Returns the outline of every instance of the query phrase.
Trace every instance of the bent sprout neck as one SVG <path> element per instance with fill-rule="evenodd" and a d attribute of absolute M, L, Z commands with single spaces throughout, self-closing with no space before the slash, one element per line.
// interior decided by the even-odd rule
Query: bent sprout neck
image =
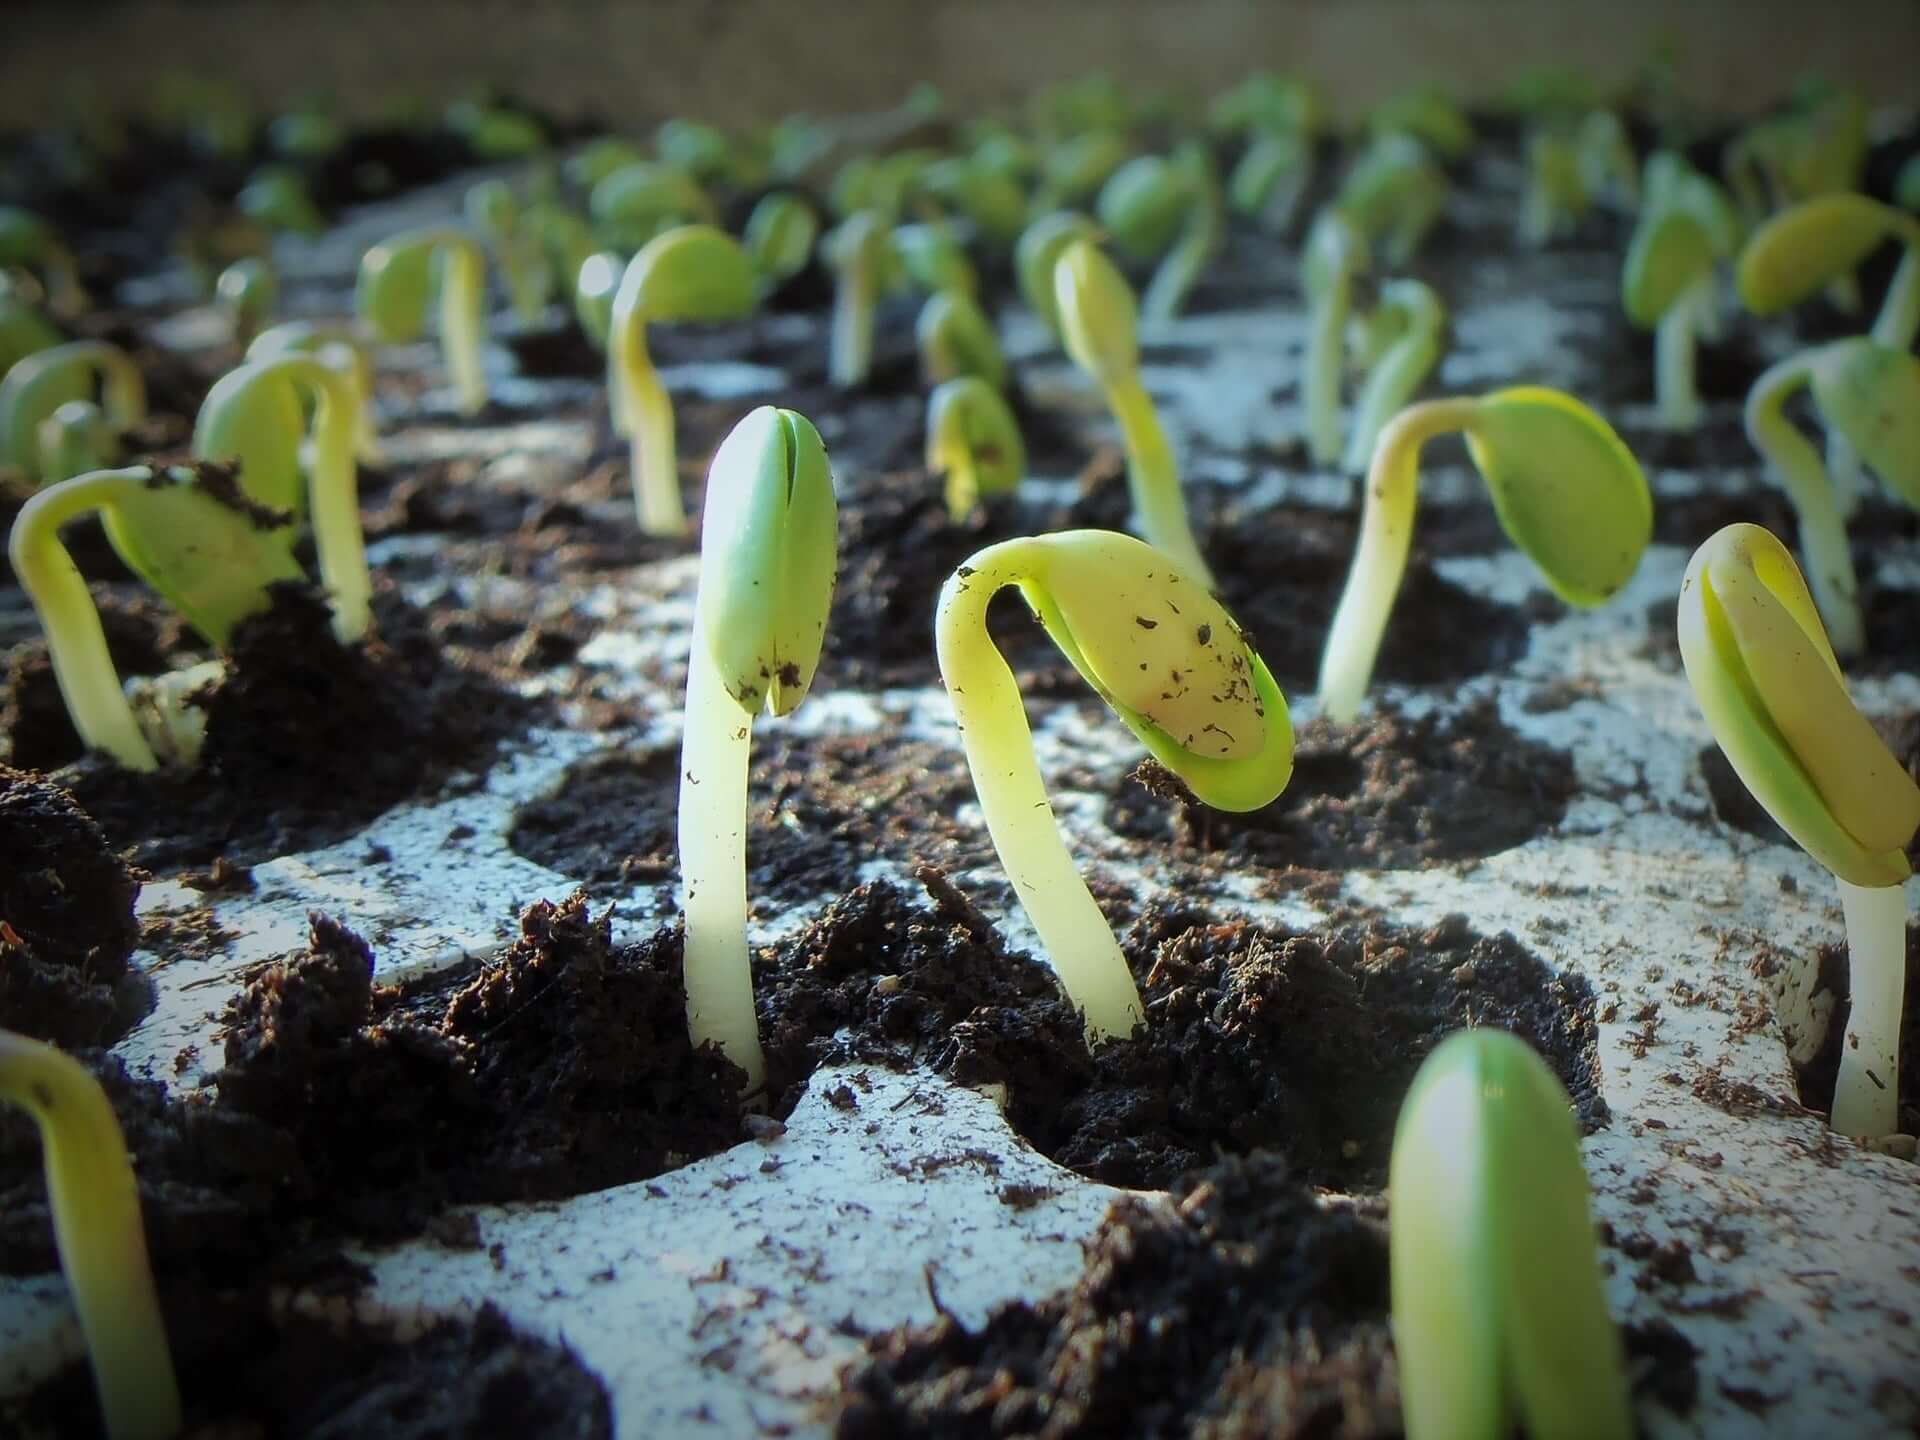
<path fill-rule="evenodd" d="M 1444 308 L 1436 294 L 1421 281 L 1403 280 L 1390 283 L 1383 291 L 1384 303 L 1404 317 L 1404 327 L 1372 368 L 1357 400 L 1342 467 L 1353 473 L 1365 472 L 1380 433 L 1390 418 L 1403 408 L 1438 362 L 1445 319 Z"/>

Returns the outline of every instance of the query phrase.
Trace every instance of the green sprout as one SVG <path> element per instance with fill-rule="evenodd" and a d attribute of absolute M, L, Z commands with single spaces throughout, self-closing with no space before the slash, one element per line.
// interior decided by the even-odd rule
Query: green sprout
<path fill-rule="evenodd" d="M 1710 323 L 1716 301 L 1715 264 L 1726 255 L 1726 226 L 1716 218 L 1724 214 L 1725 199 L 1711 183 L 1674 156 L 1660 156 L 1661 165 L 1650 164 L 1648 194 L 1629 244 L 1622 271 L 1622 304 L 1632 325 L 1656 331 L 1655 372 L 1657 411 L 1662 426 L 1679 432 L 1696 428 L 1703 413 L 1695 376 L 1696 331 Z"/>
<path fill-rule="evenodd" d="M 1253 73 L 1211 101 L 1208 113 L 1208 127 L 1219 136 L 1287 133 L 1310 134 L 1319 130 L 1325 122 L 1325 104 L 1310 82 L 1269 72 Z"/>
<path fill-rule="evenodd" d="M 69 477 L 58 469 L 60 457 L 43 454 L 41 435 L 42 424 L 69 402 L 92 402 L 98 391 L 106 423 L 116 431 L 127 430 L 147 418 L 147 399 L 144 379 L 131 357 L 117 346 L 105 341 L 72 341 L 36 352 L 13 365 L 0 382 L 0 464 L 18 472 L 30 486 Z"/>
<path fill-rule="evenodd" d="M 1131 289 L 1114 264 L 1088 240 L 1075 240 L 1063 249 L 1055 265 L 1055 295 L 1065 346 L 1077 366 L 1095 380 L 1120 427 L 1127 457 L 1129 486 L 1138 524 L 1145 538 L 1210 589 L 1215 584 L 1191 530 L 1175 460 L 1149 395 L 1140 379 L 1135 303 Z"/>
<path fill-rule="evenodd" d="M 1409 264 L 1426 234 L 1443 212 L 1449 188 L 1447 179 L 1420 142 L 1405 133 L 1380 134 L 1353 162 L 1342 182 L 1334 203 L 1373 244 L 1378 244 L 1387 263 L 1396 268 Z"/>
<path fill-rule="evenodd" d="M 326 221 L 313 200 L 305 181 L 298 171 L 283 165 L 269 165 L 256 170 L 235 197 L 235 209 L 242 215 L 269 230 L 316 236 L 326 228 Z"/>
<path fill-rule="evenodd" d="M 594 184 L 589 194 L 588 211 L 595 230 L 611 248 L 632 252 L 666 230 L 687 224 L 715 224 L 719 213 L 704 189 L 688 175 L 670 165 L 642 160 L 613 171 Z"/>
<path fill-rule="evenodd" d="M 927 172 L 942 158 L 937 150 L 910 148 L 885 155 L 867 154 L 854 156 L 835 176 L 829 195 L 830 208 L 843 221 L 862 211 L 876 211 L 890 226 L 906 214 L 921 191 Z"/>
<path fill-rule="evenodd" d="M 1720 530 L 1695 552 L 1682 582 L 1678 618 L 1679 645 L 1688 677 L 1713 737 L 1748 790 L 1791 837 L 1836 877 L 1848 934 L 1852 1001 L 1833 1102 L 1832 1127 L 1845 1134 L 1881 1137 L 1898 1131 L 1899 1035 L 1906 967 L 1904 882 L 1911 871 L 1904 851 L 1920 824 L 1920 789 L 1850 699 L 1838 663 L 1802 576 L 1783 544 L 1763 527 L 1737 523 Z"/>
<path fill-rule="evenodd" d="M 79 283 L 73 255 L 42 216 L 16 206 L 0 205 L 0 270 L 23 269 L 36 276 L 54 313 L 67 317 L 88 309 L 89 299 Z"/>
<path fill-rule="evenodd" d="M 28 300 L 0 289 L 0 379 L 4 378 L 15 364 L 27 356 L 63 343 L 62 333 Z"/>
<path fill-rule="evenodd" d="M 655 148 L 662 161 L 703 183 L 720 183 L 748 191 L 766 183 L 768 168 L 766 157 L 751 145 L 735 140 L 717 126 L 683 118 L 673 118 L 662 123 L 655 134 Z"/>
<path fill-rule="evenodd" d="M 1526 148 L 1527 182 L 1518 225 L 1520 243 L 1538 249 L 1575 230 L 1592 205 L 1576 137 L 1556 130 L 1542 128 L 1529 135 Z"/>
<path fill-rule="evenodd" d="M 1173 319 L 1202 268 L 1220 244 L 1222 228 L 1221 204 L 1210 161 L 1202 147 L 1188 145 L 1173 157 L 1137 156 L 1116 169 L 1101 188 L 1095 209 L 1101 224 L 1119 249 L 1139 260 L 1163 257 L 1142 298 L 1140 311 L 1149 324 Z"/>
<path fill-rule="evenodd" d="M 1558 1079 L 1528 1043 L 1504 1031 L 1483 1028 L 1454 1033 L 1433 1050 L 1415 1077 L 1396 1124 L 1389 1176 L 1392 1322 L 1407 1440 L 1499 1440 L 1516 1432 L 1515 1415 L 1534 1440 L 1630 1440 L 1634 1433 L 1623 1345 L 1608 1310 L 1587 1181 L 1570 1099 Z"/>
<path fill-rule="evenodd" d="M 331 325 L 308 321 L 286 321 L 259 333 L 248 347 L 246 358 L 251 361 L 263 361 L 296 354 L 310 355 L 345 376 L 351 382 L 356 403 L 355 452 L 361 461 L 371 464 L 379 462 L 381 453 L 372 417 L 373 369 L 367 350 L 357 332 L 344 325 Z"/>
<path fill-rule="evenodd" d="M 971 155 L 952 156 L 929 165 L 920 177 L 921 193 L 964 218 L 975 231 L 1001 250 L 1012 245 L 1028 219 L 1027 193 L 1019 179 Z"/>
<path fill-rule="evenodd" d="M 774 717 L 788 715 L 805 699 L 820 657 L 837 571 L 837 511 L 828 458 L 815 428 L 797 413 L 763 405 L 744 418 L 719 446 L 709 472 L 688 675 L 678 833 L 685 897 L 685 981 L 690 1035 L 696 1047 L 711 1041 L 746 1073 L 745 1094 L 762 1091 L 767 1077 L 753 1000 L 747 936 L 746 857 L 747 788 L 753 719 L 763 708 Z"/>
<path fill-rule="evenodd" d="M 463 205 L 468 224 L 484 238 L 506 286 L 511 307 L 522 323 L 530 325 L 537 321 L 551 293 L 553 282 L 541 236 L 533 227 L 505 180 L 493 179 L 475 183 L 466 190 Z"/>
<path fill-rule="evenodd" d="M 915 330 L 924 380 L 935 386 L 964 375 L 977 376 L 999 390 L 1007 383 L 1007 364 L 990 320 L 974 299 L 964 292 L 946 291 L 933 294 L 921 310 Z"/>
<path fill-rule="evenodd" d="M 1620 209 L 1631 210 L 1640 203 L 1640 178 L 1638 161 L 1629 132 L 1614 110 L 1602 107 L 1589 111 L 1580 124 L 1575 140 L 1582 183 L 1589 195 L 1607 195 Z"/>
<path fill-rule="evenodd" d="M 1860 189 L 1868 153 L 1867 106 L 1859 95 L 1817 84 L 1803 90 L 1786 112 L 1767 117 L 1747 127 L 1727 147 L 1722 169 L 1751 229 L 1761 224 L 1769 213 L 1821 195 Z"/>
<path fill-rule="evenodd" d="M 1473 132 L 1467 116 L 1450 96 L 1436 87 L 1424 87 L 1405 91 L 1376 106 L 1367 119 L 1375 140 L 1397 135 L 1411 138 L 1443 159 L 1454 160 L 1462 158 L 1473 145 Z"/>
<path fill-rule="evenodd" d="M 343 644 L 357 643 L 369 629 L 371 588 L 358 505 L 358 485 L 354 455 L 360 404 L 354 381 L 340 368 L 317 355 L 289 354 L 247 363 L 222 377 L 210 391 L 197 416 L 192 446 L 196 459 L 239 463 L 246 496 L 270 511 L 306 518 L 313 534 L 321 579 L 333 608 L 333 632 Z M 303 442 L 311 457 L 304 482 L 301 465 Z M 309 408 L 313 414 L 310 435 L 302 417 Z"/>
<path fill-rule="evenodd" d="M 1310 306 L 1309 331 L 1302 377 L 1302 403 L 1310 453 L 1316 464 L 1333 464 L 1342 454 L 1339 404 L 1342 364 L 1354 276 L 1367 270 L 1371 260 L 1365 235 L 1341 210 L 1323 212 L 1309 233 L 1302 260 L 1302 281 Z"/>
<path fill-rule="evenodd" d="M 547 139 L 543 128 L 532 117 L 496 104 L 463 99 L 450 104 L 445 113 L 446 128 L 465 140 L 474 158 L 484 162 L 526 159 L 546 149 Z"/>
<path fill-rule="evenodd" d="M 1015 247 L 1015 273 L 1021 295 L 1026 305 L 1057 338 L 1060 332 L 1059 312 L 1055 297 L 1054 276 L 1056 262 L 1067 247 L 1076 240 L 1098 241 L 1100 231 L 1093 221 L 1079 212 L 1062 210 L 1040 216 L 1022 233 Z"/>
<path fill-rule="evenodd" d="M 345 127 L 338 119 L 322 110 L 310 107 L 281 114 L 268 124 L 267 131 L 269 148 L 275 153 L 290 159 L 305 160 L 322 160 L 336 153 L 344 146 L 347 137 Z"/>
<path fill-rule="evenodd" d="M 120 436 L 99 405 L 92 400 L 72 400 L 60 405 L 40 422 L 37 431 L 37 452 L 40 457 L 42 474 L 49 479 L 65 478 L 115 463 L 120 451 Z"/>
<path fill-rule="evenodd" d="M 1474 464 L 1487 485 L 1503 531 L 1535 564 L 1550 589 L 1566 603 L 1586 609 L 1603 603 L 1629 582 L 1652 535 L 1652 501 L 1641 467 L 1605 420 L 1573 398 L 1545 387 L 1518 387 L 1473 397 L 1426 401 L 1403 410 L 1381 432 L 1369 466 L 1357 552 L 1331 626 L 1319 676 L 1322 715 L 1343 725 L 1356 719 L 1404 572 L 1413 530 L 1421 446 L 1439 434 L 1463 433 Z"/>
<path fill-rule="evenodd" d="M 1091 199 L 1133 152 L 1123 133 L 1102 129 L 1079 133 L 1049 146 L 1043 151 L 1040 180 L 1031 203 L 1034 214 L 1076 207 Z"/>
<path fill-rule="evenodd" d="M 1431 288 L 1418 280 L 1398 279 L 1382 285 L 1379 302 L 1367 323 L 1368 375 L 1359 392 L 1342 464 L 1351 473 L 1365 472 L 1380 432 L 1393 415 L 1401 410 L 1439 362 L 1446 324 L 1445 305 Z"/>
<path fill-rule="evenodd" d="M 356 296 L 356 311 L 383 343 L 403 343 L 417 338 L 423 330 L 428 298 L 437 274 L 440 301 L 439 326 L 443 358 L 462 413 L 474 416 L 486 406 L 488 394 L 482 356 L 486 338 L 484 256 L 479 246 L 466 233 L 448 228 L 424 228 L 401 233 L 370 248 L 361 259 Z"/>
<path fill-rule="evenodd" d="M 1856 193 L 1835 193 L 1805 201 L 1774 216 L 1750 237 L 1737 262 L 1736 285 L 1743 304 L 1756 315 L 1773 315 L 1803 301 L 1820 288 L 1848 275 L 1888 238 L 1898 239 L 1906 249 L 1870 334 L 1881 344 L 1897 350 L 1911 349 L 1920 327 L 1920 218 Z"/>
<path fill-rule="evenodd" d="M 600 181 L 616 171 L 638 164 L 648 163 L 647 153 L 632 141 L 613 136 L 603 136 L 592 141 L 564 162 L 563 170 L 568 181 L 581 190 L 590 192 Z"/>
<path fill-rule="evenodd" d="M 1283 790 L 1293 770 L 1293 733 L 1285 699 L 1262 661 L 1203 579 L 1149 544 L 1111 531 L 1078 530 L 1004 541 L 979 551 L 946 580 L 935 619 L 939 663 L 965 748 L 976 792 L 996 851 L 1072 1005 L 1083 1015 L 1088 1041 L 1131 1034 L 1143 1017 L 1139 994 L 1110 927 L 1074 867 L 1049 803 L 1015 678 L 991 638 L 986 624 L 989 602 L 1003 587 L 1015 586 L 1060 650 L 1135 736 L 1205 804 L 1237 813 L 1262 808 Z"/>
<path fill-rule="evenodd" d="M 1860 457 L 1911 506 L 1920 510 L 1920 359 L 1863 336 L 1814 348 L 1781 361 L 1762 374 L 1749 393 L 1745 411 L 1747 436 L 1779 475 L 1797 515 L 1813 590 L 1838 654 L 1851 658 L 1864 652 L 1866 640 L 1857 580 L 1845 531 L 1845 512 L 1818 451 L 1785 414 L 1788 401 L 1803 388 L 1811 390 L 1818 414 L 1832 436 L 1846 441 L 1847 455 Z"/>
<path fill-rule="evenodd" d="M 124 562 L 211 641 L 224 650 L 238 621 L 269 606 L 271 585 L 304 578 L 294 557 L 290 516 L 263 511 L 236 494 L 209 484 L 194 470 L 135 468 L 96 471 L 48 485 L 27 499 L 9 535 L 9 562 L 41 621 L 60 694 L 82 742 L 132 771 L 151 772 L 161 767 L 160 750 L 172 761 L 191 763 L 198 736 L 149 735 L 139 724 L 109 653 L 101 623 L 85 582 L 59 537 L 61 526 L 85 514 L 100 513 L 109 540 Z"/>
<path fill-rule="evenodd" d="M 28 1110 L 40 1130 L 45 1178 L 57 1249 L 85 1339 L 109 1440 L 171 1440 L 183 1428 L 182 1407 L 163 1319 L 152 1276 L 136 1178 L 119 1124 L 103 1087 L 81 1063 L 52 1046 L 0 1028 L 0 1096 Z"/>
<path fill-rule="evenodd" d="M 613 302 L 608 343 L 610 403 L 616 430 L 631 439 L 631 465 L 640 529 L 650 536 L 686 535 L 688 528 L 679 482 L 674 416 L 671 401 L 651 361 L 644 332 L 651 322 L 736 320 L 750 313 L 757 298 L 757 277 L 746 251 L 728 233 L 709 225 L 686 225 L 665 232 L 648 243 L 626 266 Z"/>
<path fill-rule="evenodd" d="M 616 252 L 602 251 L 586 257 L 577 269 L 574 292 L 574 312 L 581 330 L 598 349 L 606 350 L 611 329 L 613 306 L 625 267 L 624 259 Z"/>
<path fill-rule="evenodd" d="M 885 219 L 878 210 L 858 210 L 821 238 L 822 254 L 836 275 L 836 293 L 830 333 L 829 379 L 838 388 L 854 388 L 865 383 L 871 370 L 876 308 L 887 277 L 889 266 L 896 263 Z"/>
<path fill-rule="evenodd" d="M 912 223 L 895 226 L 890 237 L 893 255 L 906 280 L 928 293 L 959 292 L 970 296 L 979 292 L 978 274 L 960 242 L 947 225 L 935 223 Z"/>
<path fill-rule="evenodd" d="M 279 304 L 279 276 L 271 262 L 263 257 L 247 257 L 234 262 L 222 271 L 216 282 L 215 291 L 216 304 L 229 315 L 236 344 L 247 345 L 264 327 Z"/>
<path fill-rule="evenodd" d="M 820 230 L 820 218 L 811 204 L 796 191 L 771 191 L 756 203 L 743 229 L 742 242 L 760 278 L 759 288 L 764 297 L 806 268 L 815 249 Z"/>
<path fill-rule="evenodd" d="M 1261 228 L 1274 235 L 1287 230 L 1313 178 L 1313 137 L 1309 132 L 1293 128 L 1263 131 L 1254 137 L 1240 157 L 1228 181 L 1229 204 L 1236 213 L 1255 219 Z"/>
<path fill-rule="evenodd" d="M 946 506 L 952 523 L 961 524 L 989 497 L 1014 491 L 1025 472 L 1025 448 L 1016 420 L 998 388 L 976 374 L 946 380 L 931 392 L 928 403 L 925 455 L 928 474 L 944 477 Z"/>

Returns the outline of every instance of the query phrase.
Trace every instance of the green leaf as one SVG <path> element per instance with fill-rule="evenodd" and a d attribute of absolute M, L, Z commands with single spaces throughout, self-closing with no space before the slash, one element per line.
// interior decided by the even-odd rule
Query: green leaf
<path fill-rule="evenodd" d="M 628 265 L 615 300 L 615 313 L 630 312 L 652 321 L 713 321 L 735 319 L 748 314 L 755 304 L 757 289 L 754 267 L 744 248 L 731 235 L 711 225 L 686 225 L 669 230 L 649 242 Z"/>
<path fill-rule="evenodd" d="M 432 258 L 437 238 L 420 232 L 409 232 L 370 247 L 363 256 L 357 278 L 355 306 L 357 312 L 381 342 L 392 344 L 412 341 L 423 332 L 432 284 Z"/>
<path fill-rule="evenodd" d="M 1054 289 L 1064 343 L 1074 362 L 1104 386 L 1138 373 L 1137 304 L 1131 287 L 1110 260 L 1091 242 L 1077 239 L 1063 248 L 1054 270 Z"/>
<path fill-rule="evenodd" d="M 954 291 L 967 295 L 976 294 L 979 277 L 964 251 L 945 225 L 914 223 L 895 227 L 891 236 L 892 245 L 906 273 L 918 288 L 931 293 Z"/>
<path fill-rule="evenodd" d="M 304 512 L 304 484 L 300 463 L 300 446 L 305 437 L 305 416 L 299 390 L 267 366 L 273 362 L 251 362 L 225 374 L 209 392 L 196 418 L 192 447 L 196 458 L 240 464 L 239 482 L 246 495 L 262 505 L 296 518 Z"/>
<path fill-rule="evenodd" d="M 927 468 L 932 475 L 947 477 L 947 499 L 950 514 L 958 523 L 981 498 L 1014 491 L 1025 472 L 1025 449 L 1018 422 L 997 389 L 977 375 L 964 375 L 941 384 L 929 396 L 925 455 Z"/>
<path fill-rule="evenodd" d="M 1836 279 L 1853 271 L 1890 233 L 1899 219 L 1898 212 L 1857 193 L 1840 193 L 1821 196 L 1792 207 L 1772 217 L 1751 236 L 1738 261 L 1736 284 L 1742 303 L 1757 316 L 1773 314 L 1797 304 Z"/>
<path fill-rule="evenodd" d="M 1101 189 L 1096 206 L 1097 217 L 1121 250 L 1137 259 L 1149 259 L 1163 253 L 1177 235 L 1195 198 L 1188 174 L 1162 156 L 1146 155 L 1131 159 L 1112 172 Z"/>
<path fill-rule="evenodd" d="M 1534 562 L 1553 591 L 1569 604 L 1588 608 L 1605 602 L 1630 580 L 1652 535 L 1652 500 L 1640 465 L 1609 425 L 1589 408 L 1562 393 L 1537 386 L 1498 391 L 1476 402 L 1466 433 L 1469 450 L 1491 493 L 1497 516 L 1507 534 Z"/>
<path fill-rule="evenodd" d="M 932 295 L 923 307 L 916 325 L 916 338 L 926 378 L 935 385 L 966 375 L 977 376 L 996 388 L 1004 386 L 1007 376 L 1006 362 L 991 322 L 973 298 L 964 292 L 944 291 Z"/>
<path fill-rule="evenodd" d="M 1055 211 L 1036 220 L 1023 232 L 1016 245 L 1015 268 L 1022 297 L 1029 309 L 1053 331 L 1059 331 L 1059 314 L 1055 296 L 1054 271 L 1057 260 L 1066 247 L 1077 240 L 1096 240 L 1099 232 L 1093 221 L 1081 213 L 1073 211 Z"/>
<path fill-rule="evenodd" d="M 1633 234 L 1624 265 L 1622 295 L 1627 316 L 1636 327 L 1653 328 L 1675 303 L 1713 269 L 1714 253 L 1711 236 L 1695 215 L 1673 206 L 1647 208 Z"/>
<path fill-rule="evenodd" d="M 1811 388 L 1825 424 L 1842 435 L 1881 479 L 1910 505 L 1920 510 L 1920 359 L 1863 337 L 1824 346 L 1811 369 Z"/>

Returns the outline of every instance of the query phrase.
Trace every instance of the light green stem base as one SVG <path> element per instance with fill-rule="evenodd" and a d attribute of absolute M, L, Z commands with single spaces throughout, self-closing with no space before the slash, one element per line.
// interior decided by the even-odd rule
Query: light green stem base
<path fill-rule="evenodd" d="M 1898 1132 L 1899 1042 L 1906 969 L 1906 904 L 1903 886 L 1859 887 L 1837 877 L 1848 936 L 1851 1004 L 1833 1103 L 1832 1127 L 1840 1133 L 1877 1139 Z"/>
<path fill-rule="evenodd" d="M 1302 397 L 1310 455 L 1317 464 L 1332 465 L 1341 454 L 1340 381 L 1349 305 L 1348 286 L 1343 282 L 1334 285 L 1334 292 L 1317 304 L 1310 317 L 1310 328 L 1302 382 Z"/>
<path fill-rule="evenodd" d="M 830 334 L 829 379 L 838 388 L 854 388 L 864 384 L 870 374 L 875 321 L 876 295 L 872 278 L 857 272 L 843 272 L 837 285 Z"/>
<path fill-rule="evenodd" d="M 1663 429 L 1688 432 L 1698 427 L 1703 412 L 1696 381 L 1696 325 L 1702 307 L 1711 300 L 1710 277 L 1706 289 L 1696 285 L 1678 297 L 1658 322 L 1656 333 L 1655 377 L 1658 420 Z"/>
<path fill-rule="evenodd" d="M 1191 529 L 1172 452 L 1148 394 L 1136 377 L 1130 376 L 1111 385 L 1106 392 L 1107 401 L 1120 426 L 1127 456 L 1130 493 L 1142 537 L 1175 560 L 1210 591 L 1216 587 L 1213 575 L 1200 552 Z"/>
<path fill-rule="evenodd" d="M 1895 350 L 1910 351 L 1920 330 L 1920 241 L 1910 242 L 1889 286 L 1872 330 L 1872 339 Z"/>
<path fill-rule="evenodd" d="M 685 899 L 684 969 L 689 1033 L 695 1046 L 711 1041 L 747 1074 L 744 1095 L 754 1095 L 765 1086 L 765 1060 L 758 1033 L 747 938 L 746 857 L 747 798 L 752 718 L 727 691 L 696 619 L 690 657 L 681 769 L 678 834 Z"/>
<path fill-rule="evenodd" d="M 1139 993 L 1109 924 L 1077 872 L 1059 830 L 1033 752 L 1032 739 L 1015 679 L 986 631 L 987 604 L 1002 587 L 1030 580 L 1044 586 L 1035 554 L 1023 541 L 1009 541 L 979 553 L 967 574 L 950 577 L 943 590 L 935 625 L 939 662 L 961 732 L 975 788 L 996 851 L 1068 997 L 1083 1014 L 1088 1041 L 1131 1034 L 1143 1017 Z"/>
<path fill-rule="evenodd" d="M 484 264 L 481 250 L 465 238 L 450 242 L 444 250 L 440 303 L 440 327 L 444 361 L 462 413 L 473 416 L 485 407 L 488 397 L 483 362 L 486 328 L 484 314 Z"/>
<path fill-rule="evenodd" d="M 1334 723 L 1349 724 L 1356 718 L 1370 681 L 1384 630 L 1405 571 L 1415 516 L 1420 446 L 1436 435 L 1465 429 L 1473 416 L 1474 400 L 1434 400 L 1405 409 L 1381 431 L 1367 475 L 1360 535 L 1354 561 L 1331 625 L 1319 679 L 1319 699 L 1322 715 Z"/>
<path fill-rule="evenodd" d="M 615 336 L 610 347 L 619 411 L 630 439 L 630 463 L 639 527 L 645 535 L 680 538 L 690 532 L 678 475 L 675 419 L 670 396 L 662 386 L 645 347 L 644 326 L 636 323 L 625 336 Z"/>

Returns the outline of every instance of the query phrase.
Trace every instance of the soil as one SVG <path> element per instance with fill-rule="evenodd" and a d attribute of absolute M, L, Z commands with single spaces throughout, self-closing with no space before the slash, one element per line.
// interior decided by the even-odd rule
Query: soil
<path fill-rule="evenodd" d="M 75 802 L 71 794 L 36 774 L 0 765 L 0 1023 L 10 1030 L 68 1048 L 111 1044 L 127 1032 L 146 1009 L 147 982 L 129 974 L 128 961 L 141 932 L 133 911 L 141 883 L 96 824 Z"/>

